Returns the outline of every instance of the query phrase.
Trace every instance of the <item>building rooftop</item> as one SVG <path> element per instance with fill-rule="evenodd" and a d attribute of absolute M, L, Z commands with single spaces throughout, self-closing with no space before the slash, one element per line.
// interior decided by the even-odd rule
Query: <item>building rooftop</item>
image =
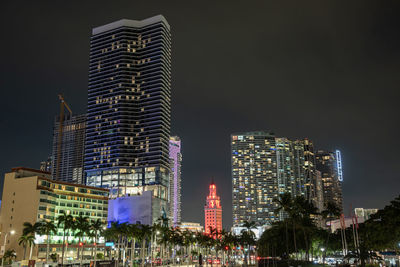
<path fill-rule="evenodd" d="M 109 191 L 109 189 L 97 187 L 89 186 L 81 184 L 70 183 L 62 181 L 51 179 L 51 173 L 49 172 L 34 169 L 25 167 L 16 167 L 11 169 L 11 172 L 13 172 L 17 173 L 16 178 L 20 178 L 33 177 L 37 176 L 52 183 L 74 186 L 91 189 L 99 190 L 104 192 Z"/>
<path fill-rule="evenodd" d="M 37 173 L 40 174 L 51 174 L 50 172 L 39 170 L 31 168 L 23 167 L 15 167 L 10 170 L 13 172 L 24 171 Z"/>
<path fill-rule="evenodd" d="M 105 188 L 89 186 L 81 184 L 65 182 L 66 181 L 60 181 L 51 179 L 44 177 L 39 177 L 42 179 L 47 180 L 47 181 L 52 183 L 65 185 L 79 187 L 84 188 L 97 190 L 107 192 L 110 190 L 106 188 Z"/>
<path fill-rule="evenodd" d="M 164 16 L 160 15 L 157 15 L 143 20 L 136 20 L 122 19 L 108 24 L 93 28 L 92 33 L 94 35 L 99 34 L 115 29 L 122 27 L 128 27 L 139 28 L 158 23 L 158 22 L 162 22 L 166 25 L 169 30 L 170 26 Z"/>
<path fill-rule="evenodd" d="M 17 173 L 16 177 L 19 178 L 30 177 L 35 176 L 39 176 L 49 178 L 51 178 L 51 173 L 46 171 L 39 170 L 25 167 L 16 167 L 11 169 L 11 172 L 13 172 Z"/>
<path fill-rule="evenodd" d="M 251 131 L 247 132 L 240 132 L 231 134 L 231 136 L 241 135 L 245 135 L 262 136 L 266 135 L 270 136 L 274 136 L 274 133 L 270 131 Z"/>

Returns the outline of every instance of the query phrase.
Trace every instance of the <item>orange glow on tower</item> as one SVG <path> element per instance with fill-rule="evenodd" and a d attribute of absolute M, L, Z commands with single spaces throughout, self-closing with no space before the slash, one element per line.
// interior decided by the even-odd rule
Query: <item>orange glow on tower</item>
<path fill-rule="evenodd" d="M 209 194 L 206 199 L 205 212 L 205 234 L 210 234 L 210 227 L 218 232 L 222 231 L 222 209 L 221 205 L 220 198 L 217 194 L 217 188 L 213 181 L 209 186 Z"/>

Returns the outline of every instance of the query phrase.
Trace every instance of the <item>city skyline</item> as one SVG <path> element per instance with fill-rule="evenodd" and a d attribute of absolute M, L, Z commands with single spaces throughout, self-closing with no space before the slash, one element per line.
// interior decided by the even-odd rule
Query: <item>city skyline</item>
<path fill-rule="evenodd" d="M 273 132 L 259 131 L 235 133 L 231 135 L 232 179 L 232 193 L 233 225 L 237 227 L 242 225 L 247 221 L 255 222 L 259 225 L 265 225 L 282 220 L 288 215 L 284 211 L 276 212 L 279 207 L 278 201 L 282 195 L 287 194 L 292 198 L 301 197 L 313 204 L 318 212 L 322 212 L 329 202 L 334 204 L 338 209 L 343 210 L 341 190 L 341 183 L 338 179 L 339 174 L 337 166 L 341 163 L 333 157 L 329 163 L 330 168 L 326 168 L 324 162 L 316 161 L 313 142 L 309 139 L 293 140 L 283 137 L 277 137 Z"/>
<path fill-rule="evenodd" d="M 395 101 L 398 97 L 396 73 L 400 56 L 397 52 L 400 37 L 393 35 L 399 22 L 395 9 L 389 10 L 380 5 L 364 4 L 369 13 L 361 13 L 356 5 L 350 4 L 340 21 L 336 20 L 338 12 L 342 10 L 340 5 L 331 3 L 329 9 L 321 3 L 308 6 L 298 3 L 287 9 L 277 4 L 259 4 L 258 8 L 233 3 L 225 14 L 223 4 L 215 4 L 215 9 L 209 10 L 197 4 L 192 7 L 184 4 L 180 6 L 160 2 L 158 5 L 110 6 L 98 3 L 105 10 L 93 15 L 89 11 L 92 7 L 88 4 L 65 6 L 64 11 L 61 7 L 29 4 L 22 7 L 17 4 L 6 5 L 3 18 L 9 22 L 10 27 L 2 27 L 9 40 L 0 46 L 6 53 L 0 65 L 2 69 L 2 98 L 22 100 L 20 106 L 8 101 L 0 108 L 4 125 L 2 139 L 3 154 L 0 169 L 4 173 L 17 166 L 39 168 L 39 163 L 51 153 L 52 127 L 58 107 L 57 93 L 63 93 L 76 114 L 86 112 L 87 77 L 90 34 L 91 28 L 124 18 L 138 20 L 163 13 L 171 26 L 174 42 L 173 58 L 172 135 L 180 136 L 184 144 L 182 153 L 185 157 L 182 186 L 182 220 L 202 222 L 202 215 L 195 213 L 203 207 L 210 176 L 215 178 L 224 208 L 223 219 L 225 228 L 231 224 L 231 189 L 229 136 L 236 131 L 272 130 L 278 135 L 293 139 L 309 138 L 317 148 L 329 151 L 338 149 L 342 152 L 344 177 L 343 188 L 345 214 L 350 207 L 381 208 L 397 195 L 398 182 L 396 169 L 398 140 L 396 136 L 398 108 Z M 240 20 L 242 13 L 252 12 L 247 21 Z M 237 32 L 242 32 L 245 42 L 237 42 Z M 35 130 L 30 132 L 21 131 L 21 125 Z M 200 36 L 205 36 L 213 42 L 201 42 Z M 22 20 L 10 15 L 24 14 Z M 371 146 L 380 136 L 381 144 Z M 32 16 L 42 10 L 40 19 Z M 70 7 L 78 16 L 70 16 Z M 209 22 L 205 22 L 202 14 L 207 14 Z M 30 50 L 23 44 L 29 39 Z M 299 14 L 297 10 L 304 7 L 304 14 Z M 16 35 L 20 31 L 24 31 L 25 37 Z M 251 67 L 236 69 L 238 65 Z"/>

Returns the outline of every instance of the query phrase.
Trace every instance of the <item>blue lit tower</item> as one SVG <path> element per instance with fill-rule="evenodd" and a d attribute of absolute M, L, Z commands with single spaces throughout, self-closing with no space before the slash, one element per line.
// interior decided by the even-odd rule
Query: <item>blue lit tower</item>
<path fill-rule="evenodd" d="M 321 172 L 322 185 L 323 189 L 323 197 L 325 205 L 329 202 L 333 203 L 342 210 L 343 209 L 342 190 L 342 183 L 343 179 L 342 166 L 341 155 L 339 149 L 334 152 L 330 152 L 319 150 L 316 154 L 316 166 L 317 170 Z"/>
<path fill-rule="evenodd" d="M 171 81 L 171 40 L 170 27 L 163 16 L 159 15 L 140 21 L 123 19 L 103 26 L 93 28 L 90 46 L 89 80 L 86 135 L 85 158 L 84 162 L 87 185 L 112 188 L 111 193 L 117 196 L 124 195 L 136 195 L 148 190 L 155 191 L 155 195 L 164 199 L 168 198 L 169 167 L 170 109 Z"/>

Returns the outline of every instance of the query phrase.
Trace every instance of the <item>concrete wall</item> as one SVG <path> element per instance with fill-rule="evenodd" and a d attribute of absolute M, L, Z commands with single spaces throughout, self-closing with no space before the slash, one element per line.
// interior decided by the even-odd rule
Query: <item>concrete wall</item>
<path fill-rule="evenodd" d="M 14 249 L 17 254 L 17 260 L 23 259 L 24 250 L 22 246 L 18 245 L 18 240 L 22 234 L 24 222 L 29 222 L 33 224 L 37 221 L 37 212 L 39 204 L 39 191 L 36 189 L 38 176 L 19 178 L 15 179 L 16 173 L 12 172 L 10 173 L 6 173 L 4 182 L 1 213 L 0 218 L 0 222 L 2 229 L 0 237 L 0 245 L 3 246 L 5 235 L 8 232 L 5 250 Z M 26 257 L 27 259 L 29 256 L 29 248 L 27 248 Z M 12 236 L 10 233 L 12 230 L 16 232 Z"/>
<path fill-rule="evenodd" d="M 107 220 L 109 224 L 112 222 L 127 223 L 134 224 L 138 222 L 142 224 L 152 225 L 152 191 L 145 191 L 142 195 L 123 197 L 118 198 L 114 199 L 110 199 L 108 205 L 108 218 Z"/>

